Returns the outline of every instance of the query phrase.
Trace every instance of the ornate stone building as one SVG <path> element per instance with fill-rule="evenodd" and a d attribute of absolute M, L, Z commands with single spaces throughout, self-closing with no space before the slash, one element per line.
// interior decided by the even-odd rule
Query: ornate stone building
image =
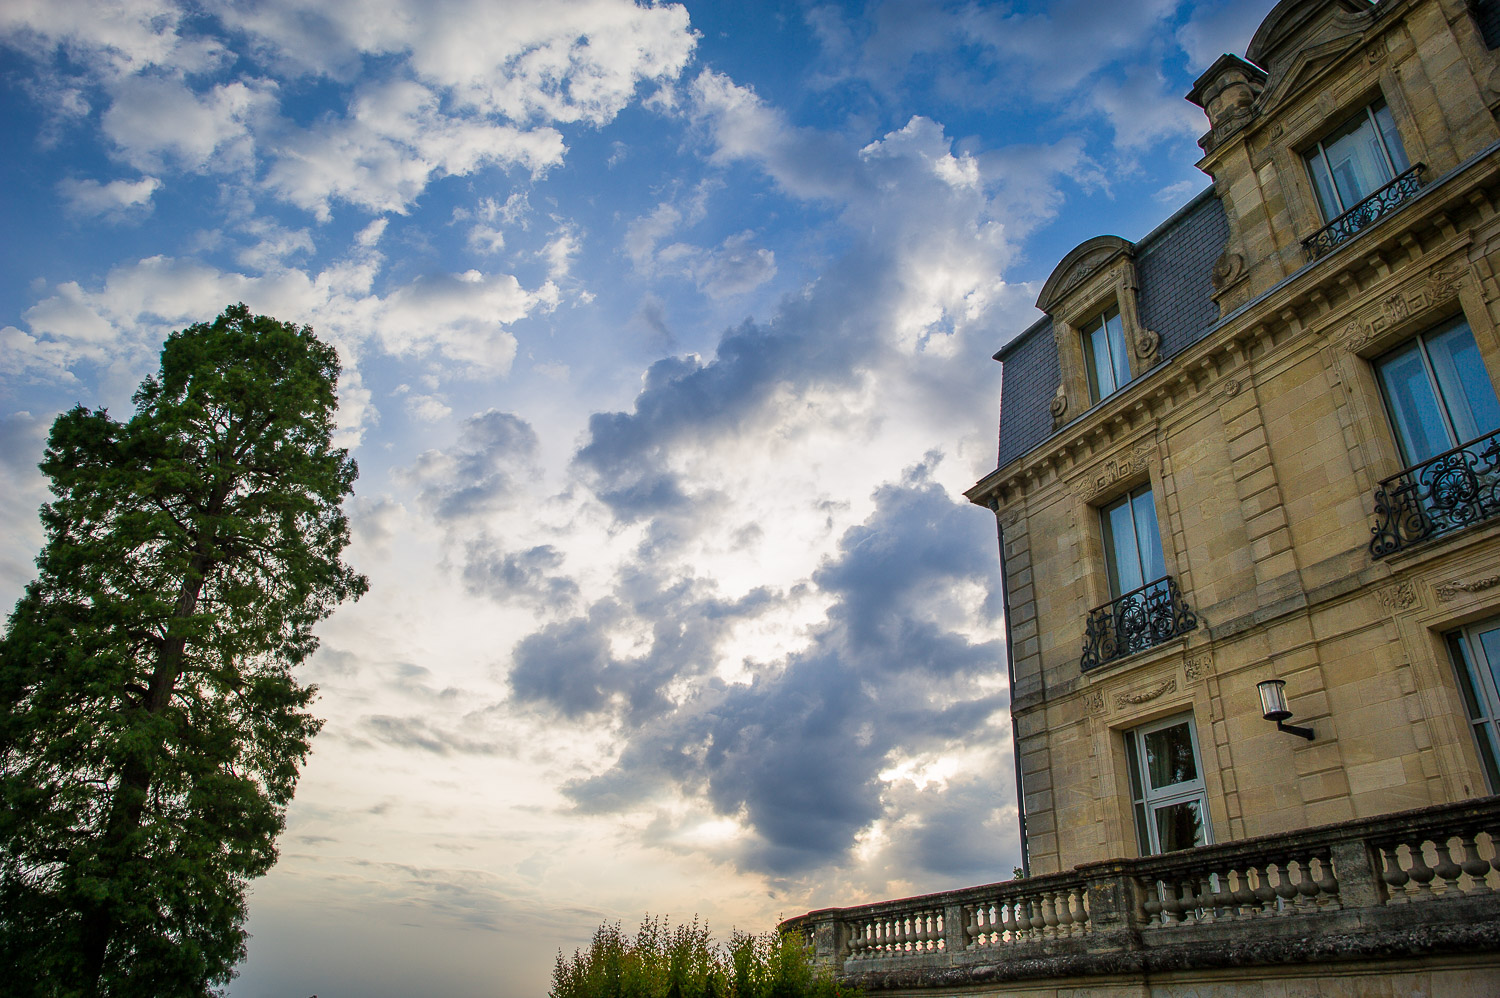
<path fill-rule="evenodd" d="M 1500 5 L 1456 0 L 1282 0 L 1263 21 L 1243 56 L 1223 55 L 1186 96 L 1208 116 L 1199 166 L 1214 183 L 1138 242 L 1100 235 L 1060 261 L 1036 301 L 1043 316 L 1004 346 L 998 468 L 967 492 L 999 520 L 1027 879 L 925 898 L 814 913 L 789 923 L 809 930 L 821 957 L 873 989 L 965 988 L 1013 993 L 1171 994 L 1212 981 L 1241 994 L 1500 993 L 1500 768 L 1500 82 Z M 1328 966 L 1367 985 L 1328 992 Z"/>

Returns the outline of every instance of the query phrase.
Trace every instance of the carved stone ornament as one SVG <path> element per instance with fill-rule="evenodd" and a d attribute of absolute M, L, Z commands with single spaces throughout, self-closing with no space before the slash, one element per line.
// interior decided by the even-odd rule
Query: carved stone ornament
<path fill-rule="evenodd" d="M 1399 611 L 1407 609 L 1417 602 L 1417 596 L 1414 586 L 1409 582 L 1402 582 L 1379 592 L 1378 597 L 1384 606 L 1393 611 Z"/>
<path fill-rule="evenodd" d="M 1379 336 L 1390 326 L 1448 301 L 1457 296 L 1462 276 L 1462 268 L 1456 263 L 1431 271 L 1422 279 L 1386 296 L 1377 304 L 1368 307 L 1348 321 L 1342 333 L 1346 350 L 1357 351 Z"/>
<path fill-rule="evenodd" d="M 1167 679 L 1153 686 L 1136 691 L 1116 693 L 1114 699 L 1117 706 L 1123 707 L 1146 703 L 1168 693 L 1175 692 L 1177 684 L 1175 679 Z"/>
<path fill-rule="evenodd" d="M 1187 681 L 1196 682 L 1212 671 L 1212 656 L 1204 655 L 1187 659 L 1184 664 L 1184 671 Z"/>
<path fill-rule="evenodd" d="M 1131 454 L 1111 459 L 1088 473 L 1074 485 L 1075 494 L 1086 501 L 1116 482 L 1144 472 L 1148 466 L 1151 450 L 1148 446 L 1141 446 Z"/>
<path fill-rule="evenodd" d="M 1440 583 L 1435 588 L 1436 597 L 1441 602 L 1449 602 L 1456 598 L 1460 592 L 1472 593 L 1482 591 L 1500 585 L 1500 574 L 1469 582 L 1453 581 Z"/>
<path fill-rule="evenodd" d="M 1137 357 L 1143 361 L 1150 361 L 1157 356 L 1161 339 L 1159 334 L 1150 330 L 1143 330 L 1135 342 L 1135 350 Z"/>
<path fill-rule="evenodd" d="M 1243 386 L 1239 380 L 1234 378 L 1229 378 L 1224 381 L 1222 392 L 1226 399 L 1233 398 L 1241 391 Z"/>
<path fill-rule="evenodd" d="M 1244 257 L 1240 253 L 1225 251 L 1216 261 L 1212 271 L 1211 280 L 1215 291 L 1222 291 L 1239 280 L 1245 273 Z"/>
<path fill-rule="evenodd" d="M 1085 713 L 1091 716 L 1103 714 L 1106 710 L 1106 704 L 1103 689 L 1096 689 L 1083 696 L 1082 703 Z"/>
<path fill-rule="evenodd" d="M 1065 393 L 1061 384 L 1057 390 L 1049 405 L 1049 409 L 1051 414 L 1055 420 L 1060 420 L 1066 412 L 1067 406 L 1067 401 Z"/>

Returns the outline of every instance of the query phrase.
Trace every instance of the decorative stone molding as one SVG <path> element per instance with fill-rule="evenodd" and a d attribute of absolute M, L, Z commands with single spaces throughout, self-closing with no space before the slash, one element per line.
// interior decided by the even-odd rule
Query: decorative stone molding
<path fill-rule="evenodd" d="M 1212 287 L 1217 291 L 1222 291 L 1239 281 L 1246 273 L 1245 261 L 1243 255 L 1236 252 L 1226 251 L 1216 261 L 1211 274 Z"/>
<path fill-rule="evenodd" d="M 1462 267 L 1456 263 L 1430 270 L 1425 276 L 1386 296 L 1377 304 L 1368 307 L 1347 322 L 1342 333 L 1345 349 L 1352 351 L 1358 351 L 1386 331 L 1389 327 L 1423 311 L 1445 303 L 1457 296 L 1462 276 Z"/>
<path fill-rule="evenodd" d="M 1078 498 L 1088 501 L 1114 483 L 1146 471 L 1152 451 L 1150 447 L 1143 445 L 1130 454 L 1108 460 L 1102 466 L 1098 466 L 1076 481 L 1072 488 Z"/>
<path fill-rule="evenodd" d="M 1479 592 L 1500 585 L 1500 575 L 1496 575 L 1468 582 L 1456 581 L 1449 581 L 1438 584 L 1435 588 L 1435 594 L 1439 602 L 1450 602 L 1462 592 L 1467 593 Z"/>
<path fill-rule="evenodd" d="M 1141 690 L 1128 692 L 1117 692 L 1114 697 L 1116 705 L 1122 707 L 1146 703 L 1168 693 L 1175 692 L 1177 688 L 1177 683 L 1175 679 L 1167 679 L 1155 685 Z"/>
<path fill-rule="evenodd" d="M 1404 610 L 1417 603 L 1418 599 L 1414 586 L 1409 582 L 1401 582 L 1378 593 L 1378 597 L 1383 605 L 1388 609 L 1395 611 Z"/>
<path fill-rule="evenodd" d="M 1082 699 L 1083 708 L 1086 714 L 1092 716 L 1105 714 L 1107 707 L 1103 689 L 1096 689 L 1085 694 Z"/>
<path fill-rule="evenodd" d="M 1187 681 L 1195 682 L 1212 672 L 1213 660 L 1208 654 L 1187 659 L 1184 664 L 1184 671 Z"/>
<path fill-rule="evenodd" d="M 1054 421 L 1061 421 L 1066 413 L 1067 407 L 1067 400 L 1065 391 L 1063 386 L 1059 385 L 1056 392 L 1049 405 L 1049 409 Z"/>
<path fill-rule="evenodd" d="M 1237 379 L 1233 378 L 1229 378 L 1224 381 L 1222 391 L 1223 397 L 1227 400 L 1237 395 L 1242 389 L 1242 383 Z"/>
<path fill-rule="evenodd" d="M 1159 350 L 1161 338 L 1159 334 L 1151 330 L 1143 330 L 1135 341 L 1135 353 L 1139 359 L 1146 362 L 1153 363 L 1159 358 Z"/>

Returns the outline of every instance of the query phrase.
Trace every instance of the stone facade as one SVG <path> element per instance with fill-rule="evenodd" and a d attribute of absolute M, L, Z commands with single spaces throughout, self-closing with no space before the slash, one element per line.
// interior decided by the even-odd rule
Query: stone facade
<path fill-rule="evenodd" d="M 848 979 L 882 992 L 1065 995 L 1493 994 L 1500 979 L 1498 824 L 1489 817 L 1435 827 L 1401 853 L 1379 830 L 1473 806 L 1500 816 L 1455 657 L 1454 634 L 1500 617 L 1500 435 L 1453 458 L 1405 460 L 1375 363 L 1422 336 L 1466 322 L 1474 346 L 1463 373 L 1500 395 L 1500 59 L 1500 2 L 1474 0 L 1282 0 L 1265 19 L 1244 54 L 1221 57 L 1187 95 L 1208 117 L 1199 165 L 1213 185 L 1137 244 L 1111 235 L 1087 240 L 1059 263 L 1036 303 L 1045 315 L 995 355 L 1003 363 L 999 466 L 966 494 L 998 517 L 1007 600 L 1012 700 L 1028 879 L 792 920 Z M 1335 211 L 1314 170 L 1363 115 L 1386 151 L 1388 185 Z M 1175 827 L 1148 825 L 1148 732 L 1191 730 L 1193 809 L 1177 801 Z M 1107 523 L 1131 523 L 1141 564 L 1164 565 L 1167 579 L 1124 593 L 1119 536 Z M 1266 719 L 1257 685 L 1281 679 L 1300 738 Z M 1408 882 L 1434 883 L 1433 862 L 1455 875 L 1439 906 L 1409 908 Z M 1463 471 L 1485 497 L 1458 514 L 1437 510 Z M 1264 934 L 1265 950 L 1228 961 L 1245 932 Z M 1366 837 L 1334 848 L 1331 829 L 1359 827 Z M 1281 890 L 1282 903 L 1258 909 L 1246 897 Z M 1463 881 L 1453 858 L 1467 848 L 1475 874 Z M 1329 844 L 1296 860 L 1295 847 L 1315 840 Z M 1118 506 L 1136 519 L 1105 521 Z M 1197 937 L 1162 931 L 1186 923 Z"/>
<path fill-rule="evenodd" d="M 995 509 L 1003 531 L 1014 676 L 1013 703 L 1030 871 L 1043 874 L 1141 851 L 1128 771 L 1126 733 L 1163 717 L 1192 717 L 1212 841 L 1229 841 L 1490 793 L 1443 635 L 1499 611 L 1500 522 L 1489 521 L 1376 558 L 1371 549 L 1376 491 L 1404 467 L 1371 361 L 1414 336 L 1460 317 L 1469 323 L 1490 382 L 1500 386 L 1500 127 L 1500 65 L 1463 0 L 1308 0 L 1277 5 L 1242 58 L 1219 59 L 1188 96 L 1209 115 L 1201 162 L 1229 223 L 1206 289 L 1219 315 L 1170 357 L 1139 317 L 1147 311 L 1134 245 L 1112 236 L 1087 241 L 1060 263 L 1038 301 L 1056 348 L 1059 379 L 1051 404 L 1053 431 L 969 490 L 971 500 Z M 1197 626 L 1086 671 L 1080 663 L 1092 611 L 1111 602 L 1101 508 L 1148 487 L 1166 570 Z M 1420 189 L 1314 261 L 1303 242 L 1325 225 L 1304 152 L 1334 125 L 1378 101 L 1388 107 L 1411 164 L 1422 164 Z M 1117 303 L 1123 318 L 1132 377 L 1119 391 L 1093 403 L 1080 322 L 1105 302 Z M 1262 718 L 1257 683 L 1281 678 L 1297 721 L 1315 731 L 1311 741 L 1290 737 Z M 1003 395 L 1001 433 L 1038 422 Z M 1007 369 L 1003 386 L 1024 385 L 1030 373 Z M 1022 360 L 1025 344 L 1015 343 L 999 356 Z"/>

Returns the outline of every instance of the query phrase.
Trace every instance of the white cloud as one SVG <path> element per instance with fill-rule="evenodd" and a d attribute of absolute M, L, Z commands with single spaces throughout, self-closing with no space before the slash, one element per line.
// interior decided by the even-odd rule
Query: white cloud
<path fill-rule="evenodd" d="M 223 5 L 222 16 L 251 33 L 276 54 L 308 72 L 338 74 L 355 64 L 359 55 L 405 55 L 420 79 L 449 92 L 464 106 L 517 121 L 607 122 L 632 99 L 640 83 L 674 78 L 685 65 L 697 43 L 682 5 L 640 6 L 626 0 L 578 0 L 564 5 L 543 0 L 510 0 L 502 5 L 485 0 L 382 0 L 376 4 L 337 0 L 312 8 L 295 0 L 275 0 L 251 6 Z"/>
<path fill-rule="evenodd" d="M 506 125 L 494 125 L 476 116 L 461 118 L 444 113 L 440 94 L 411 81 L 394 81 L 365 89 L 352 102 L 349 115 L 306 128 L 288 131 L 275 147 L 265 184 L 279 196 L 327 220 L 332 200 L 342 200 L 372 211 L 404 213 L 434 177 L 468 174 L 483 166 L 520 166 L 535 175 L 561 162 L 565 149 L 560 133 L 550 128 L 523 130 Z"/>
<path fill-rule="evenodd" d="M 221 170 L 239 170 L 253 163 L 252 127 L 272 113 L 276 103 L 275 86 L 265 81 L 234 82 L 218 85 L 205 93 L 196 93 L 179 80 L 134 75 L 113 86 L 113 101 L 100 123 L 106 136 L 117 145 L 123 160 L 140 169 L 160 171 L 170 164 L 191 171 L 212 166 Z"/>
<path fill-rule="evenodd" d="M 240 225 L 240 231 L 255 240 L 254 244 L 239 251 L 235 259 L 243 266 L 253 270 L 266 271 L 283 267 L 289 258 L 303 254 L 311 255 L 316 250 L 309 229 L 289 229 L 269 219 L 257 218 Z"/>
<path fill-rule="evenodd" d="M 424 422 L 437 422 L 452 414 L 452 408 L 441 397 L 433 395 L 412 395 L 407 398 L 406 403 L 408 411 L 417 419 Z"/>
<path fill-rule="evenodd" d="M 116 180 L 102 184 L 96 180 L 67 178 L 57 183 L 59 194 L 63 197 L 65 210 L 71 215 L 77 217 L 95 216 L 114 221 L 150 213 L 152 196 L 163 184 L 154 176 L 145 176 L 136 181 Z"/>
<path fill-rule="evenodd" d="M 756 233 L 748 230 L 726 237 L 718 247 L 710 249 L 679 242 L 663 247 L 656 255 L 654 266 L 658 271 L 679 272 L 695 282 L 699 289 L 714 298 L 724 298 L 749 292 L 774 277 L 776 273 L 775 255 L 770 249 L 755 246 Z"/>

